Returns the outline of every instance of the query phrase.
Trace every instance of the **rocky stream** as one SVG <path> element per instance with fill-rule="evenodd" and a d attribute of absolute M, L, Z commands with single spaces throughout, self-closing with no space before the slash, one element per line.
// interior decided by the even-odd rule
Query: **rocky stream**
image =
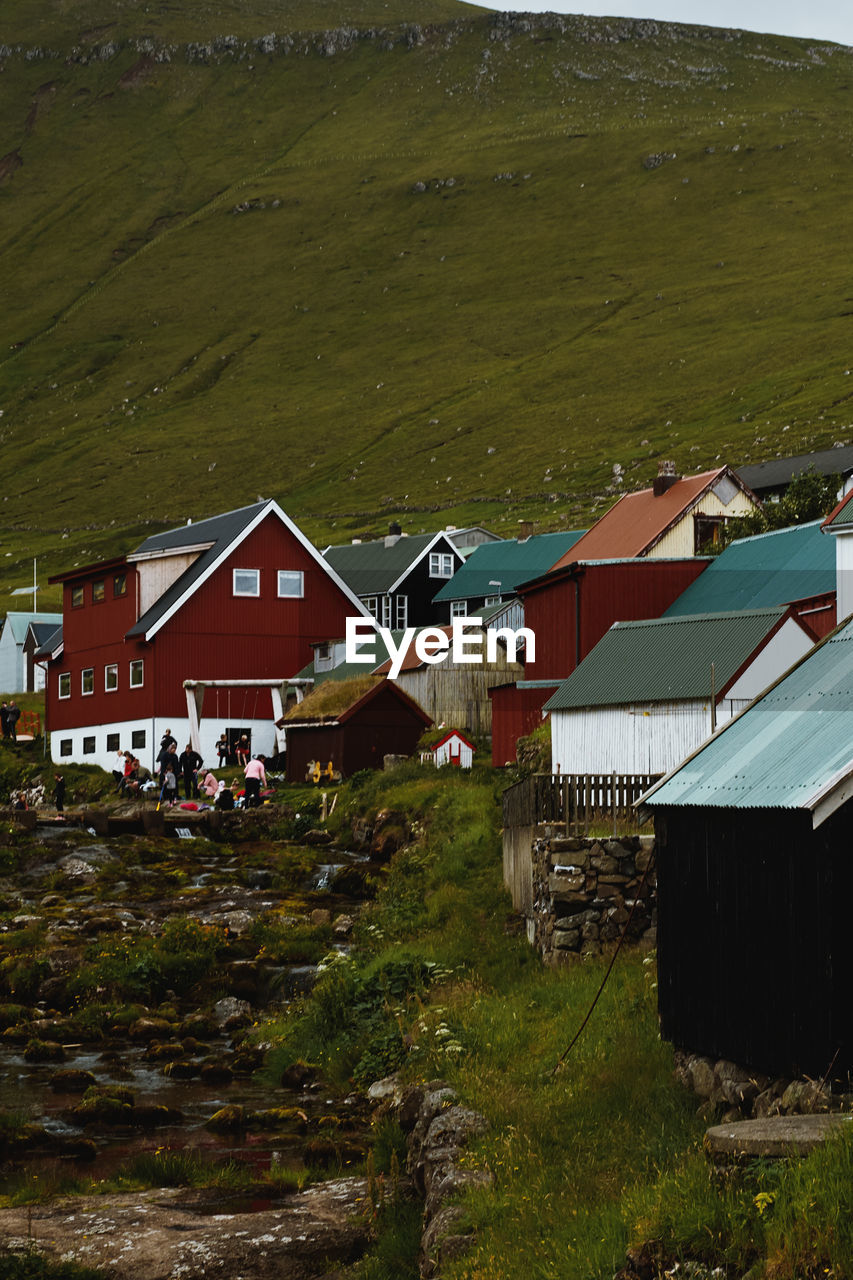
<path fill-rule="evenodd" d="M 380 870 L 369 853 L 269 840 L 261 827 L 231 825 L 211 834 L 176 826 L 104 836 L 83 823 L 40 822 L 27 832 L 5 826 L 0 861 L 0 1142 L 0 1234 L 7 1247 L 44 1249 L 51 1255 L 105 1268 L 117 1280 L 329 1276 L 364 1250 L 368 1236 L 367 1183 L 352 1170 L 364 1168 L 369 1115 L 364 1097 L 333 1090 L 310 1065 L 298 1063 L 276 1076 L 267 1063 L 257 1023 L 285 1016 L 291 1001 L 310 988 L 323 958 L 348 948 L 359 910 Z M 165 1173 L 177 1160 L 228 1171 L 200 1186 L 170 1185 Z M 133 1190 L 146 1180 L 138 1171 L 148 1160 L 148 1189 Z"/>

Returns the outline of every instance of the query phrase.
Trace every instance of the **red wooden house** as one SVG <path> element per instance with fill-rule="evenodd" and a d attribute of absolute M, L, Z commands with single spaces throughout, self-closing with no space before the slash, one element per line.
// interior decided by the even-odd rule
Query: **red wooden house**
<path fill-rule="evenodd" d="M 150 766 L 167 727 L 178 741 L 180 751 L 191 739 L 208 764 L 216 762 L 215 741 L 223 731 L 250 736 L 252 750 L 272 754 L 278 746 L 273 722 L 281 716 L 281 687 L 311 659 L 313 643 L 344 632 L 347 615 L 366 616 L 363 606 L 275 501 L 266 501 L 147 538 L 131 555 L 71 570 L 50 580 L 63 583 L 62 646 L 53 645 L 47 664 L 47 716 L 53 759 L 112 766 L 117 749 L 130 749 Z"/>
<path fill-rule="evenodd" d="M 515 758 L 515 743 L 541 720 L 541 710 L 557 685 L 568 676 L 616 621 L 659 618 L 674 600 L 703 572 L 709 562 L 703 558 L 691 557 L 677 560 L 641 558 L 570 563 L 516 588 L 524 606 L 524 623 L 535 635 L 535 659 L 525 661 L 524 681 L 515 686 L 504 686 L 492 696 L 492 763 L 498 767 Z"/>

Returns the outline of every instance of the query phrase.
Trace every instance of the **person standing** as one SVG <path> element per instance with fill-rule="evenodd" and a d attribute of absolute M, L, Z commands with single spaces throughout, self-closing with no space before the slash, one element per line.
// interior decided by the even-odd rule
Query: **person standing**
<path fill-rule="evenodd" d="M 227 736 L 224 731 L 216 743 L 216 749 L 218 757 L 218 766 L 220 769 L 227 766 L 229 758 L 229 746 Z"/>
<path fill-rule="evenodd" d="M 13 698 L 8 705 L 7 712 L 8 735 L 14 743 L 17 741 L 16 734 L 16 725 L 21 713 Z"/>
<path fill-rule="evenodd" d="M 2 736 L 4 740 L 9 737 L 8 710 L 8 704 L 4 699 L 0 705 L 0 729 L 2 729 Z"/>
<path fill-rule="evenodd" d="M 58 814 L 62 814 L 64 810 L 65 782 L 63 775 L 59 774 L 55 774 L 55 784 L 53 792 L 53 801 Z"/>
<path fill-rule="evenodd" d="M 192 744 L 188 743 L 184 751 L 180 756 L 178 762 L 183 777 L 185 794 L 185 799 L 198 798 L 199 794 L 197 780 L 197 774 L 202 765 L 202 757 L 192 749 Z"/>
<path fill-rule="evenodd" d="M 245 780 L 245 807 L 249 808 L 259 806 L 261 785 L 266 786 L 266 777 L 264 765 L 265 758 L 262 754 L 249 761 L 245 766 L 244 772 Z"/>

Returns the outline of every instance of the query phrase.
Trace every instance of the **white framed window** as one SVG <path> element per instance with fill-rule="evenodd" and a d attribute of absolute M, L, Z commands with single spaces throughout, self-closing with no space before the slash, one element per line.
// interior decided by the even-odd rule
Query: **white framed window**
<path fill-rule="evenodd" d="M 491 596 L 487 596 L 484 601 L 484 607 L 488 608 L 502 603 L 502 596 L 498 595 Z"/>
<path fill-rule="evenodd" d="M 71 676 L 70 672 L 61 672 L 58 677 L 58 699 L 69 699 L 71 696 Z"/>
<path fill-rule="evenodd" d="M 303 571 L 278 570 L 278 598 L 304 598 L 304 576 Z"/>
<path fill-rule="evenodd" d="M 441 578 L 448 579 L 452 577 L 454 572 L 454 558 L 453 553 L 431 552 L 429 558 L 429 576 L 433 578 Z"/>
<path fill-rule="evenodd" d="M 252 569 L 234 568 L 232 579 L 232 592 L 235 597 L 258 597 L 260 593 L 260 569 Z"/>
<path fill-rule="evenodd" d="M 390 596 L 386 595 L 381 597 L 381 625 L 386 628 L 390 629 L 392 624 L 392 602 Z"/>
<path fill-rule="evenodd" d="M 315 671 L 327 671 L 332 669 L 332 647 L 330 643 L 325 643 L 314 646 L 314 663 Z"/>
<path fill-rule="evenodd" d="M 463 617 L 467 616 L 467 601 L 463 600 L 457 600 L 450 603 L 450 618 Z"/>
<path fill-rule="evenodd" d="M 130 661 L 129 668 L 129 683 L 131 688 L 138 688 L 143 686 L 144 680 L 144 659 L 138 659 Z"/>
<path fill-rule="evenodd" d="M 395 629 L 405 629 L 408 624 L 408 597 L 405 595 L 397 595 L 395 599 Z"/>
<path fill-rule="evenodd" d="M 94 668 L 82 669 L 81 676 L 81 693 L 84 695 L 91 695 L 94 691 Z"/>
<path fill-rule="evenodd" d="M 379 598 L 375 596 L 363 597 L 363 602 L 365 607 L 375 620 L 379 621 Z"/>
<path fill-rule="evenodd" d="M 118 664 L 107 664 L 104 669 L 104 686 L 105 692 L 110 692 L 117 691 L 118 687 Z"/>

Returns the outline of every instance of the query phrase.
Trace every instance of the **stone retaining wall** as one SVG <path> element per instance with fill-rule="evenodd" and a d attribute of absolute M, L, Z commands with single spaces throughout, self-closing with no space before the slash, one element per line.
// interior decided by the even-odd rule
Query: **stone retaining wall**
<path fill-rule="evenodd" d="M 656 882 L 654 868 L 649 869 L 654 849 L 654 836 L 626 836 L 604 839 L 554 836 L 532 841 L 532 906 L 527 914 L 528 935 L 547 963 L 560 964 L 578 956 L 595 956 L 620 937 L 630 918 L 627 941 L 656 944 Z"/>

